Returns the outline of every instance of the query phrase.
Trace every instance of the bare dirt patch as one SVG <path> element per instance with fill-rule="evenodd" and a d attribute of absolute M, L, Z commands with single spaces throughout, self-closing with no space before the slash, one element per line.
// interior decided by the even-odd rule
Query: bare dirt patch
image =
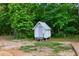
<path fill-rule="evenodd" d="M 11 49 L 7 50 L 0 50 L 0 56 L 21 56 L 25 54 L 21 51 L 16 49 Z"/>
<path fill-rule="evenodd" d="M 74 51 L 70 50 L 68 51 L 61 51 L 57 54 L 60 56 L 75 56 L 75 55 Z"/>
<path fill-rule="evenodd" d="M 23 41 L 19 40 L 15 41 L 4 40 L 0 40 L 0 49 L 15 49 L 25 45 L 35 45 L 33 44 L 34 42 L 27 41 Z"/>

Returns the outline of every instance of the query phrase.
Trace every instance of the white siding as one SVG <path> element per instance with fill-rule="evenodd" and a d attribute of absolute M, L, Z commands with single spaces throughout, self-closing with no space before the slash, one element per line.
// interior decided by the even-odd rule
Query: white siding
<path fill-rule="evenodd" d="M 40 26 L 36 27 L 35 31 L 34 29 L 35 34 L 35 38 L 43 38 L 43 30 L 42 26 L 38 25 Z"/>
<path fill-rule="evenodd" d="M 34 30 L 34 34 L 35 38 L 39 37 L 38 29 L 37 28 Z"/>
<path fill-rule="evenodd" d="M 44 38 L 48 38 L 51 37 L 51 31 L 49 30 L 45 30 L 44 34 Z"/>

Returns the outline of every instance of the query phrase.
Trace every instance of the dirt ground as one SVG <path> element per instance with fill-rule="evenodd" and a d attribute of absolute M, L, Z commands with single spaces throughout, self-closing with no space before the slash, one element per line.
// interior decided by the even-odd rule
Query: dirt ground
<path fill-rule="evenodd" d="M 47 48 L 42 48 L 37 51 L 25 52 L 24 52 L 20 50 L 17 49 L 21 47 L 21 46 L 32 45 L 34 46 L 34 43 L 38 41 L 31 41 L 23 40 L 25 41 L 21 40 L 8 40 L 13 38 L 5 36 L 1 36 L 0 39 L 0 56 L 47 56 L 56 55 L 52 53 L 52 49 L 45 47 Z M 57 55 L 64 56 L 71 56 L 75 55 L 74 51 L 70 50 L 68 51 L 63 51 L 59 52 L 59 54 Z M 70 44 L 72 42 L 62 42 L 65 44 Z"/>

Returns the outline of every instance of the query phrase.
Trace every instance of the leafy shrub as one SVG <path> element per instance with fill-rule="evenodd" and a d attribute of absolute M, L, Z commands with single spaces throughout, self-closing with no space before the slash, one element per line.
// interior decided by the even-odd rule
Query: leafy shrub
<path fill-rule="evenodd" d="M 13 12 L 11 16 L 10 15 L 10 19 L 12 23 L 11 22 L 11 27 L 14 29 L 15 35 L 17 38 L 27 38 L 25 37 L 29 38 L 33 37 L 32 30 L 32 29 L 34 26 L 33 20 L 35 19 L 35 15 L 34 12 L 30 11 L 32 10 L 33 7 L 34 9 L 34 5 L 30 4 L 24 4 L 26 5 L 20 4 L 9 4 L 8 6 L 11 14 L 11 12 Z M 13 9 L 13 7 L 14 7 L 14 8 Z M 19 9 L 18 10 L 18 8 L 19 8 Z"/>
<path fill-rule="evenodd" d="M 78 30 L 74 27 L 68 27 L 64 29 L 64 32 L 68 34 L 75 34 L 77 31 Z"/>
<path fill-rule="evenodd" d="M 62 32 L 58 32 L 60 33 L 56 33 L 52 36 L 55 37 L 59 37 L 57 38 L 65 37 L 67 37 L 65 36 L 67 35 Z"/>

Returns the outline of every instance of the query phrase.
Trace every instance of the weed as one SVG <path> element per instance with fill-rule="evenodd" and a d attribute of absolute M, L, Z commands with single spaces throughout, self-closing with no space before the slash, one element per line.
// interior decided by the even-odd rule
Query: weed
<path fill-rule="evenodd" d="M 20 50 L 24 50 L 22 51 L 27 52 L 38 50 L 33 46 L 21 46 Z"/>
<path fill-rule="evenodd" d="M 63 43 L 53 42 L 38 42 L 34 43 L 36 45 L 34 46 L 22 46 L 20 49 L 26 52 L 32 51 L 36 51 L 38 49 L 36 47 L 42 48 L 45 47 L 51 48 L 54 53 L 58 53 L 60 51 L 68 50 L 72 48 L 67 46 L 66 47 Z"/>

